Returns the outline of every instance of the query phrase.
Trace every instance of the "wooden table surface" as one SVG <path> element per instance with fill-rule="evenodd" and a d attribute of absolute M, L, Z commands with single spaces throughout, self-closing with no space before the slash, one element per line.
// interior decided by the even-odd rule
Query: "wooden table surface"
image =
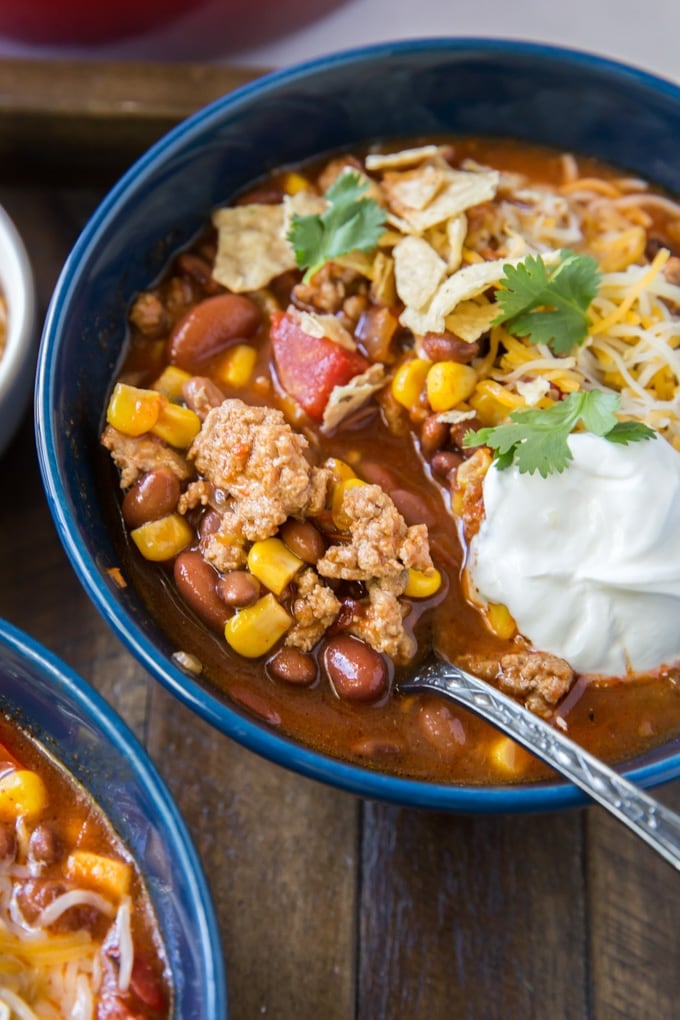
<path fill-rule="evenodd" d="M 0 614 L 52 649 L 105 695 L 142 739 L 175 796 L 192 833 L 211 886 L 222 936 L 232 1020 L 401 1020 L 544 1018 L 668 1018 L 680 1016 L 680 880 L 672 869 L 598 808 L 528 816 L 459 816 L 418 811 L 366 801 L 290 773 L 260 758 L 211 729 L 150 678 L 104 623 L 79 585 L 60 545 L 42 491 L 29 414 L 3 459 L 0 510 Z M 33 258 L 43 314 L 63 261 L 83 224 L 111 183 L 142 148 L 183 115 L 250 77 L 245 71 L 183 65 L 40 64 L 0 63 L 0 200 L 20 228 Z M 662 801 L 680 810 L 680 781 L 659 789 Z"/>

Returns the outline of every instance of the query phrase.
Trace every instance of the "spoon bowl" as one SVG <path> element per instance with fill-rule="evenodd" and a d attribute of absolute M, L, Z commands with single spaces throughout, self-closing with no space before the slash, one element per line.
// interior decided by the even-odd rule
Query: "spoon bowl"
<path fill-rule="evenodd" d="M 680 816 L 641 790 L 599 759 L 583 749 L 561 731 L 485 681 L 448 662 L 435 658 L 424 663 L 407 679 L 398 684 L 401 693 L 430 692 L 440 694 L 469 709 L 496 727 L 567 778 L 644 840 L 669 863 L 680 871 Z"/>

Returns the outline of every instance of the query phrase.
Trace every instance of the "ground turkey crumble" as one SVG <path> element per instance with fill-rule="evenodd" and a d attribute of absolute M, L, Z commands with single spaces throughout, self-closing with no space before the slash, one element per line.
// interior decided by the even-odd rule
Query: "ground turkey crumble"
<path fill-rule="evenodd" d="M 190 483 L 177 509 L 184 514 L 197 505 L 210 506 L 219 516 L 219 525 L 201 540 L 202 555 L 221 572 L 244 566 L 249 543 L 274 536 L 287 518 L 314 518 L 324 510 L 333 476 L 328 467 L 311 465 L 307 458 L 309 442 L 289 426 L 280 410 L 248 405 L 237 399 L 227 399 L 208 413 L 187 457 L 203 477 Z M 284 643 L 308 652 L 334 622 L 342 605 L 330 586 L 323 581 L 363 581 L 367 595 L 346 629 L 399 662 L 409 659 L 415 651 L 415 641 L 403 624 L 409 607 L 401 600 L 411 567 L 427 572 L 433 570 L 426 525 L 407 526 L 389 495 L 378 486 L 366 484 L 346 490 L 340 511 L 348 523 L 346 539 L 330 545 L 315 567 L 306 568 L 296 577 L 291 605 L 294 623 Z"/>

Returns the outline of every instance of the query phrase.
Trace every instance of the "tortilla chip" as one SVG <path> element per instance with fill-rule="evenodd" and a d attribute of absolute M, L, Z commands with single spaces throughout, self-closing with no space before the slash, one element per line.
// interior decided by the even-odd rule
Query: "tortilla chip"
<path fill-rule="evenodd" d="M 447 424 L 457 424 L 463 421 L 475 419 L 476 415 L 476 410 L 463 411 L 455 408 L 444 412 L 439 413 L 437 416 L 437 420 Z"/>
<path fill-rule="evenodd" d="M 429 158 L 439 155 L 441 150 L 440 146 L 430 144 L 424 146 L 407 149 L 391 153 L 371 153 L 366 156 L 365 163 L 366 169 L 370 171 L 377 171 L 391 169 L 401 169 L 418 164 Z"/>
<path fill-rule="evenodd" d="M 383 387 L 386 381 L 383 365 L 377 363 L 372 365 L 364 372 L 350 380 L 348 384 L 335 386 L 332 390 L 324 412 L 322 428 L 325 432 L 334 428 L 349 415 L 362 406 L 372 395 Z"/>
<path fill-rule="evenodd" d="M 415 169 L 399 172 L 388 172 L 383 176 L 382 187 L 391 209 L 408 220 L 414 211 L 421 211 L 431 204 L 447 181 L 446 168 L 427 163 Z"/>
<path fill-rule="evenodd" d="M 379 250 L 375 256 L 373 265 L 372 280 L 370 291 L 371 300 L 375 303 L 389 307 L 394 305 L 396 301 L 395 272 L 394 258 Z"/>
<path fill-rule="evenodd" d="M 489 330 L 493 321 L 498 316 L 498 306 L 492 302 L 479 303 L 474 301 L 465 301 L 460 303 L 452 313 L 446 317 L 446 329 L 468 343 L 473 343 Z"/>
<path fill-rule="evenodd" d="M 491 286 L 500 282 L 504 274 L 506 262 L 500 260 L 467 265 L 450 276 L 439 286 L 426 309 L 419 311 L 410 307 L 406 308 L 400 318 L 400 323 L 413 331 L 416 335 L 423 335 L 428 332 L 442 333 L 446 327 L 446 319 L 461 302 L 475 297 Z"/>
<path fill-rule="evenodd" d="M 324 337 L 336 343 L 347 350 L 356 350 L 356 343 L 351 335 L 334 315 L 303 311 L 290 305 L 286 313 L 296 319 L 305 334 L 318 338 Z"/>
<path fill-rule="evenodd" d="M 296 266 L 293 250 L 285 237 L 283 205 L 254 204 L 221 209 L 213 213 L 213 223 L 218 231 L 218 248 L 212 275 L 221 284 L 236 293 L 252 291 L 267 286 L 275 277 Z"/>
<path fill-rule="evenodd" d="M 421 185 L 424 195 L 426 187 L 432 197 L 427 204 L 418 206 L 405 204 L 404 196 L 412 200 L 417 194 L 417 187 L 411 182 L 402 186 L 393 182 L 388 198 L 390 206 L 395 213 L 409 224 L 412 229 L 421 234 L 429 228 L 457 216 L 469 208 L 490 200 L 495 196 L 498 180 L 497 171 L 479 172 L 470 172 L 454 170 L 448 166 L 430 167 L 435 177 L 423 178 Z M 433 194 L 434 180 L 444 180 Z M 417 171 L 406 172 L 411 174 L 420 173 L 426 168 L 421 168 Z M 395 174 L 391 177 L 406 177 L 406 174 Z"/>
<path fill-rule="evenodd" d="M 413 236 L 409 236 L 400 241 L 393 250 L 396 290 L 399 297 L 409 308 L 422 309 L 434 294 L 446 273 L 446 264 L 437 253 L 424 239 Z"/>
<path fill-rule="evenodd" d="M 459 215 L 448 220 L 446 226 L 447 230 L 448 250 L 447 264 L 450 272 L 457 270 L 461 265 L 463 257 L 463 249 L 468 227 L 468 222 L 466 214 L 461 212 Z"/>

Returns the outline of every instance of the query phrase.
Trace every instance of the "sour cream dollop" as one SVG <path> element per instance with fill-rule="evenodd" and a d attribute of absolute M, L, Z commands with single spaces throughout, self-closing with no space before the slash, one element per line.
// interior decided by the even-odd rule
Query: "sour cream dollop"
<path fill-rule="evenodd" d="M 680 454 L 662 437 L 623 446 L 588 433 L 572 435 L 568 441 L 574 459 L 562 473 L 547 476 L 521 474 L 514 465 L 502 471 L 491 466 L 483 483 L 485 517 L 470 546 L 467 570 L 481 600 L 506 604 L 523 635 L 537 648 L 561 656 L 578 672 L 621 676 L 630 671 L 648 670 L 680 659 Z"/>

